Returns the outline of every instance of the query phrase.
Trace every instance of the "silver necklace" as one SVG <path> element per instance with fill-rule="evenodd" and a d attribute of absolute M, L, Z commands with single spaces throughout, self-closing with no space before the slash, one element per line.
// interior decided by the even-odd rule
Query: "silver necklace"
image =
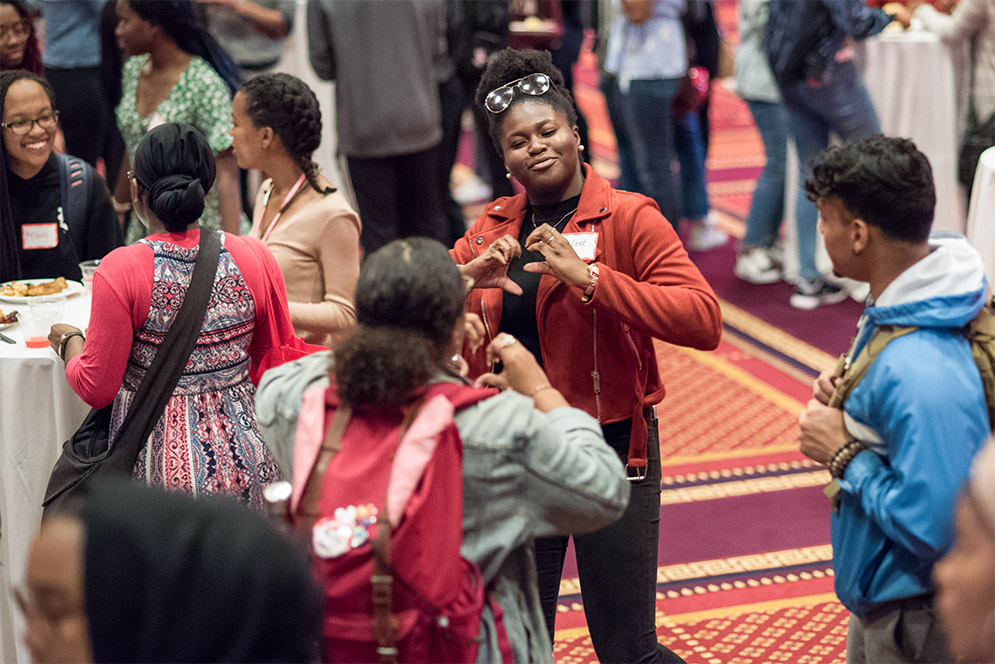
<path fill-rule="evenodd" d="M 557 227 L 569 216 L 578 210 L 576 206 L 575 208 L 569 211 L 564 215 L 554 224 L 551 225 L 555 230 L 559 230 Z M 532 213 L 532 222 L 534 229 L 538 228 L 536 220 L 534 210 Z"/>

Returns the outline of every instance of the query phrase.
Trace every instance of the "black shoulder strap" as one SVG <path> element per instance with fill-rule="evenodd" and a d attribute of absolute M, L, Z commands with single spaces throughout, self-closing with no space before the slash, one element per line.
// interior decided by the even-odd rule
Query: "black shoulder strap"
<path fill-rule="evenodd" d="M 183 303 L 154 359 L 137 391 L 136 395 L 112 445 L 113 453 L 110 461 L 113 466 L 131 470 L 141 449 L 157 423 L 179 380 L 201 332 L 206 311 L 211 296 L 221 250 L 221 240 L 218 231 L 202 229 L 198 252 L 190 285 L 186 292 Z"/>
<path fill-rule="evenodd" d="M 57 158 L 59 170 L 61 204 L 65 221 L 67 225 L 74 244 L 78 253 L 85 243 L 84 230 L 86 215 L 88 211 L 93 171 L 92 167 L 83 160 L 69 155 L 59 154 Z"/>

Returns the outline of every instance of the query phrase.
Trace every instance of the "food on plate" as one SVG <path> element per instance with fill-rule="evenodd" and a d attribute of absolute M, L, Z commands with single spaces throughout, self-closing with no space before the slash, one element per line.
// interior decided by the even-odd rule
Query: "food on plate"
<path fill-rule="evenodd" d="M 0 310 L 0 325 L 6 325 L 16 323 L 18 319 L 18 311 L 14 310 L 7 312 L 9 313 L 4 314 L 3 310 Z"/>
<path fill-rule="evenodd" d="M 30 284 L 23 282 L 13 281 L 3 285 L 0 289 L 0 295 L 11 297 L 25 297 L 49 295 L 60 293 L 68 287 L 67 281 L 63 276 L 50 281 L 34 284 Z"/>

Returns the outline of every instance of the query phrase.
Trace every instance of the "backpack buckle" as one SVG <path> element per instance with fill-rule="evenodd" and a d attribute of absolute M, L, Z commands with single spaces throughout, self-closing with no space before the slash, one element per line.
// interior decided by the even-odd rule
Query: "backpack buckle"
<path fill-rule="evenodd" d="M 648 464 L 626 464 L 625 471 L 627 480 L 632 482 L 645 480 L 647 473 Z"/>

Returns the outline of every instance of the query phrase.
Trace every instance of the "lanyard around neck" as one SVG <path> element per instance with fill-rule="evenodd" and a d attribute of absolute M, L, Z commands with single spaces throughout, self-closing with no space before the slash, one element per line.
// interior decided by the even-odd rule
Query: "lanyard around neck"
<path fill-rule="evenodd" d="M 261 240 L 265 243 L 280 219 L 284 211 L 299 191 L 304 183 L 306 178 L 304 174 L 302 174 L 285 197 L 283 203 L 266 230 L 265 234 L 262 235 Z M 265 214 L 265 210 L 269 202 L 269 196 L 272 192 L 272 188 L 263 204 L 264 209 L 263 214 Z"/>

